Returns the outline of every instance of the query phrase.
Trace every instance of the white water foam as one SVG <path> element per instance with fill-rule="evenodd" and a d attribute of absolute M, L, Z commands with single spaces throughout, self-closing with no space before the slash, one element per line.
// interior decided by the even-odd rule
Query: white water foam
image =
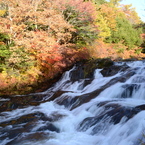
<path fill-rule="evenodd" d="M 78 130 L 78 127 L 82 121 L 86 118 L 102 115 L 106 111 L 103 106 L 101 107 L 96 105 L 100 102 L 109 101 L 127 107 L 136 107 L 134 106 L 145 104 L 145 68 L 144 70 L 145 63 L 141 61 L 135 62 L 127 62 L 115 63 L 115 65 L 121 65 L 127 64 L 130 68 L 129 70 L 135 68 L 136 74 L 132 76 L 125 82 L 118 82 L 102 91 L 97 97 L 93 99 L 88 102 L 83 104 L 71 111 L 67 108 L 62 105 L 61 106 L 52 101 L 40 104 L 39 106 L 35 107 L 34 106 L 1 113 L 0 122 L 5 122 L 24 115 L 37 112 L 42 112 L 48 117 L 52 114 L 56 113 L 56 112 L 64 116 L 58 120 L 54 121 L 53 124 L 61 131 L 58 133 L 49 131 L 49 135 L 53 136 L 52 138 L 46 139 L 39 141 L 24 141 L 22 145 L 31 145 L 29 144 L 38 145 L 98 145 L 141 145 L 141 142 L 145 140 L 143 136 L 145 127 L 145 111 L 142 111 L 135 115 L 130 119 L 126 122 L 126 117 L 122 117 L 121 121 L 116 124 L 109 122 L 109 118 L 105 122 L 102 120 L 99 125 L 104 127 L 102 130 L 95 134 L 91 134 L 91 132 L 94 126 L 93 126 L 85 131 Z M 69 72 L 70 74 L 71 70 L 66 72 L 62 79 L 54 86 L 43 93 L 49 93 L 50 91 L 54 92 L 60 89 L 67 92 L 60 97 L 67 95 L 73 97 L 77 96 L 92 92 L 101 87 L 115 78 L 120 77 L 123 73 L 119 73 L 113 76 L 109 77 L 103 77 L 101 73 L 100 74 L 101 69 L 97 69 L 94 74 L 94 80 L 84 88 L 81 88 L 84 80 L 77 81 L 73 83 L 69 81 L 70 79 Z M 124 85 L 131 85 L 133 84 L 140 85 L 140 87 L 137 91 L 133 90 L 132 95 L 127 98 L 122 98 L 120 97 L 124 90 Z M 32 131 L 33 132 L 42 126 L 44 122 L 40 121 Z M 6 145 L 10 140 L 6 138 L 0 145 Z M 11 125 L 7 127 L 12 127 Z"/>

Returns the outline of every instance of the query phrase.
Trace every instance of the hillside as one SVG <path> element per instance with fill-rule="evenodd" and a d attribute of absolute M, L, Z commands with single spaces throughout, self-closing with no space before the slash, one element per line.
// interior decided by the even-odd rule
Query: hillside
<path fill-rule="evenodd" d="M 144 25 L 131 5 L 120 5 L 118 0 L 110 0 L 110 2 L 103 0 L 61 0 L 0 0 L 0 87 L 0 94 L 20 94 L 32 92 L 41 84 L 45 82 L 49 85 L 49 81 L 57 77 L 69 67 L 78 61 L 83 60 L 88 60 L 100 58 L 110 58 L 113 60 L 133 58 L 142 59 L 145 55 L 141 53 L 144 48 L 144 37 L 142 37 Z"/>

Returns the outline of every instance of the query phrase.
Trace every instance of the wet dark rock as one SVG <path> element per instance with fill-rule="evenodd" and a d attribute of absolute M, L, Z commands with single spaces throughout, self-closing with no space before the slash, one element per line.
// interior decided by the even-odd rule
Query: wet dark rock
<path fill-rule="evenodd" d="M 59 120 L 66 116 L 66 115 L 58 113 L 59 112 L 53 112 L 53 114 L 50 114 L 49 119 L 50 122 L 54 122 Z"/>
<path fill-rule="evenodd" d="M 61 131 L 51 123 L 48 123 L 44 126 L 39 128 L 37 131 L 44 131 L 49 130 L 50 131 L 59 133 Z"/>
<path fill-rule="evenodd" d="M 83 66 L 82 65 L 84 64 L 79 63 L 81 64 L 77 64 L 74 70 L 71 71 L 70 76 L 70 80 L 73 82 L 78 81 L 80 79 L 84 79 L 85 78 L 84 73 Z"/>
<path fill-rule="evenodd" d="M 69 108 L 71 106 L 73 106 L 71 105 L 77 101 L 77 98 L 76 97 L 72 98 L 72 97 L 66 94 L 66 95 L 62 97 L 55 100 L 55 101 L 57 104 L 65 106 L 67 108 Z"/>
<path fill-rule="evenodd" d="M 125 65 L 123 66 L 118 66 L 112 65 L 114 66 L 107 67 L 100 71 L 103 76 L 106 77 L 112 76 L 118 73 L 118 72 L 122 72 L 129 68 L 129 67 Z"/>
<path fill-rule="evenodd" d="M 20 138 L 21 135 L 25 133 L 26 134 L 30 132 L 34 129 L 35 131 L 35 133 L 42 132 L 43 135 L 43 132 L 48 131 L 56 132 L 60 132 L 59 128 L 58 128 L 50 122 L 52 122 L 58 120 L 63 116 L 59 114 L 51 115 L 50 117 L 46 117 L 43 113 L 37 112 L 35 113 L 34 113 L 22 116 L 23 117 L 12 119 L 14 120 L 7 121 L 0 124 L 0 140 L 4 140 L 3 139 L 8 137 L 9 139 L 13 139 Z M 39 125 L 39 121 L 41 121 L 42 125 L 42 126 L 37 129 L 36 126 Z M 26 136 L 29 137 L 29 135 Z"/>
<path fill-rule="evenodd" d="M 135 70 L 127 70 L 129 71 L 124 74 L 123 73 L 123 78 L 124 76 L 127 81 L 130 77 L 131 77 L 136 74 Z"/>
<path fill-rule="evenodd" d="M 100 68 L 109 67 L 113 65 L 114 63 L 111 59 L 107 58 L 103 58 L 105 59 L 98 59 L 96 60 L 97 64 L 97 67 Z"/>
<path fill-rule="evenodd" d="M 31 133 L 23 135 L 21 135 L 8 143 L 6 144 L 9 145 L 17 145 L 24 144 L 28 142 L 35 142 L 42 141 L 46 139 L 48 140 L 49 139 L 54 137 L 48 133 L 44 132 L 37 132 L 35 133 Z"/>
<path fill-rule="evenodd" d="M 136 106 L 135 108 L 141 111 L 145 110 L 145 104 L 141 104 L 143 105 Z"/>
<path fill-rule="evenodd" d="M 113 64 L 114 64 L 112 60 L 108 58 L 104 59 L 102 59 L 92 60 L 88 61 L 85 65 L 84 63 L 84 68 L 85 78 L 93 78 L 95 69 L 101 69 L 107 67 L 113 66 Z"/>
<path fill-rule="evenodd" d="M 137 61 L 139 59 L 135 58 L 130 58 L 122 60 L 123 61 L 128 62 Z"/>
<path fill-rule="evenodd" d="M 0 112 L 6 111 L 10 111 L 18 108 L 23 108 L 27 106 L 36 106 L 45 101 L 42 99 L 47 95 L 45 94 L 35 94 L 37 95 L 33 94 L 35 95 L 31 95 L 15 96 L 7 96 L 2 98 L 7 99 L 9 99 L 9 101 L 0 101 Z"/>
<path fill-rule="evenodd" d="M 108 58 L 104 59 L 89 60 L 85 62 L 80 62 L 76 64 L 76 68 L 75 69 L 71 71 L 70 78 L 71 78 L 70 80 L 74 82 L 75 81 L 79 81 L 77 80 L 88 78 L 93 79 L 94 77 L 94 73 L 95 69 L 100 68 L 109 67 L 113 65 L 113 61 L 110 59 L 106 59 Z"/>
<path fill-rule="evenodd" d="M 21 133 L 25 132 L 25 129 L 23 128 L 15 128 L 17 129 L 12 129 L 7 131 L 7 137 L 8 135 L 9 139 L 12 139 L 16 137 L 20 136 Z"/>
<path fill-rule="evenodd" d="M 145 76 L 136 76 L 133 80 L 132 82 L 135 83 L 145 83 Z"/>
<path fill-rule="evenodd" d="M 125 89 L 124 90 L 120 96 L 122 98 L 128 98 L 132 96 L 134 92 L 137 92 L 139 90 L 140 86 L 141 85 L 135 84 L 128 84 L 121 86 Z"/>
<path fill-rule="evenodd" d="M 21 116 L 22 117 L 12 119 L 12 120 L 0 123 L 0 127 L 5 127 L 9 125 L 16 125 L 14 126 L 21 124 L 25 124 L 29 122 L 34 122 L 40 120 L 47 121 L 50 119 L 44 115 L 44 114 L 40 112 L 36 112 L 36 113 L 29 114 Z"/>
<path fill-rule="evenodd" d="M 104 106 L 110 102 L 112 101 L 102 101 L 104 102 L 99 102 L 97 105 L 97 107 L 101 107 Z"/>
<path fill-rule="evenodd" d="M 105 125 L 108 121 L 108 123 L 117 124 L 122 120 L 123 117 L 125 122 L 126 121 L 133 117 L 135 115 L 139 112 L 141 111 L 137 109 L 139 108 L 133 107 L 128 107 L 117 104 L 112 103 L 102 102 L 102 107 L 104 107 L 104 111 L 99 115 L 92 117 L 88 117 L 83 120 L 80 124 L 78 128 L 81 131 L 85 131 L 90 128 L 93 127 L 92 130 L 92 134 L 94 134 L 98 133 L 98 131 L 104 127 L 104 123 Z"/>
<path fill-rule="evenodd" d="M 59 90 L 57 91 L 52 95 L 53 96 L 46 101 L 52 101 L 56 99 L 62 95 L 63 94 L 68 92 L 69 91 L 65 91 Z"/>
<path fill-rule="evenodd" d="M 41 120 L 45 122 L 52 122 L 57 121 L 64 117 L 66 115 L 61 114 L 57 112 L 52 112 L 54 113 L 49 116 L 46 116 L 46 115 L 40 112 L 36 112 L 36 113 L 29 114 L 21 116 L 22 117 L 12 119 L 12 120 L 0 123 L 0 127 L 5 127 L 9 125 L 18 126 L 20 125 L 25 127 L 26 129 L 26 127 L 32 129 L 34 123 L 35 126 L 35 122 L 37 122 L 39 120 Z"/>
<path fill-rule="evenodd" d="M 85 79 L 83 84 L 83 88 L 90 84 L 92 84 L 90 83 L 94 80 L 92 79 Z"/>
<path fill-rule="evenodd" d="M 56 101 L 56 103 L 60 104 L 58 105 L 63 105 L 71 110 L 83 104 L 88 102 L 92 99 L 93 99 L 99 95 L 102 91 L 111 86 L 117 83 L 118 82 L 126 82 L 131 76 L 135 74 L 135 72 L 134 71 L 130 71 L 130 72 L 123 74 L 122 75 L 122 76 L 114 78 L 108 82 L 108 83 L 96 90 L 92 92 L 86 94 L 80 95 L 82 96 L 77 96 L 72 98 L 71 96 L 67 96 L 67 95 L 64 97 Z"/>
<path fill-rule="evenodd" d="M 126 117 L 127 118 L 126 121 L 133 117 L 135 115 L 139 112 L 139 110 L 133 107 L 129 107 L 123 106 L 117 104 L 113 104 L 112 103 L 108 104 L 104 106 L 106 111 L 107 108 L 107 110 L 111 109 L 111 111 L 108 111 L 105 115 L 109 116 L 110 118 L 111 116 L 111 121 L 115 124 L 119 123 L 122 118 L 122 117 Z"/>

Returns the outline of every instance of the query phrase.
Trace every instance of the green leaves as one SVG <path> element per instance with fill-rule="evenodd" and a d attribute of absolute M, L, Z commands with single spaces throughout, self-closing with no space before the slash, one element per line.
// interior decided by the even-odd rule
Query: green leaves
<path fill-rule="evenodd" d="M 10 41 L 10 37 L 9 35 L 4 33 L 0 33 L 0 72 L 1 72 L 5 69 L 9 69 L 11 68 L 16 69 L 22 71 L 26 71 L 29 66 L 33 66 L 34 65 L 34 61 L 31 60 L 30 55 L 23 47 L 15 47 L 15 45 L 13 41 Z"/>
<path fill-rule="evenodd" d="M 67 21 L 71 24 L 73 25 L 76 30 L 75 32 L 72 32 L 72 38 L 70 39 L 70 43 L 73 43 L 77 45 L 77 46 L 81 46 L 90 44 L 91 43 L 97 38 L 98 34 L 97 30 L 92 28 L 94 27 L 92 26 L 90 21 L 89 21 L 85 18 L 84 14 L 83 14 L 76 10 L 72 7 L 71 6 L 67 6 L 65 10 L 63 12 L 64 17 L 66 21 Z"/>
<path fill-rule="evenodd" d="M 7 65 L 11 67 L 20 71 L 21 72 L 25 72 L 30 67 L 34 66 L 36 62 L 34 61 L 36 60 L 32 60 L 31 57 L 31 56 L 28 51 L 26 51 L 24 47 L 15 47 L 12 51 L 10 56 L 8 60 L 7 61 Z"/>
<path fill-rule="evenodd" d="M 5 63 L 5 59 L 10 57 L 11 51 L 10 53 L 9 47 L 9 43 L 10 39 L 9 35 L 4 33 L 0 33 L 0 68 L 1 66 L 1 65 Z"/>
<path fill-rule="evenodd" d="M 10 52 L 7 46 L 5 45 L 0 45 L 0 57 L 2 58 L 3 57 L 4 58 L 9 56 L 10 54 Z"/>
<path fill-rule="evenodd" d="M 4 42 L 4 43 L 8 44 L 8 43 L 10 40 L 10 36 L 9 35 L 4 33 L 0 33 L 0 42 Z"/>
<path fill-rule="evenodd" d="M 94 3 L 98 5 L 102 5 L 103 4 L 108 2 L 105 0 L 93 0 Z"/>
<path fill-rule="evenodd" d="M 141 30 L 134 29 L 131 24 L 128 20 L 124 18 L 125 19 L 121 18 L 118 18 L 116 19 L 117 23 L 117 31 L 113 31 L 111 32 L 111 36 L 105 39 L 107 40 L 104 41 L 111 43 L 118 43 L 122 41 L 123 44 L 127 46 L 128 46 L 129 49 L 133 48 L 135 44 L 135 46 L 137 46 L 141 45 L 142 42 L 139 34 L 141 33 Z"/>

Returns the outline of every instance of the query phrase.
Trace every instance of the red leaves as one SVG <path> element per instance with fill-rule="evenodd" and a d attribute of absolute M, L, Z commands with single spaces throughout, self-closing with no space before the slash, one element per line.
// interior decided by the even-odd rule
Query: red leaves
<path fill-rule="evenodd" d="M 32 46 L 31 44 L 31 48 L 35 48 L 37 46 L 33 44 Z"/>
<path fill-rule="evenodd" d="M 10 24 L 8 24 L 6 25 L 7 29 L 10 29 Z"/>
<path fill-rule="evenodd" d="M 41 65 L 45 67 L 49 67 L 53 65 L 58 61 L 61 61 L 62 59 L 61 53 L 59 51 L 59 47 L 61 47 L 57 44 L 55 44 L 49 48 L 47 47 L 43 47 L 39 50 L 37 50 L 38 54 L 37 52 L 37 57 L 39 60 Z"/>

